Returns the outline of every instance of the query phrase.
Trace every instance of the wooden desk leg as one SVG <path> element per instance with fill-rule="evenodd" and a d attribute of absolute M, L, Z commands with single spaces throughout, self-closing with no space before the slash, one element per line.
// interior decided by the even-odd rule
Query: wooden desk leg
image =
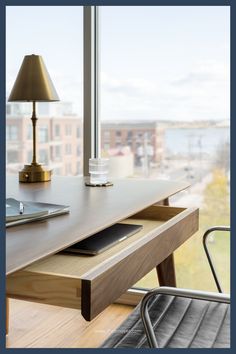
<path fill-rule="evenodd" d="M 9 298 L 6 298 L 6 336 L 9 332 Z"/>
<path fill-rule="evenodd" d="M 169 256 L 161 263 L 156 267 L 160 287 L 161 286 L 167 286 L 176 287 L 175 264 L 174 266 L 174 255 L 172 254 Z M 167 198 L 163 201 L 163 205 L 168 206 L 169 206 L 169 198 Z"/>
<path fill-rule="evenodd" d="M 160 286 L 167 286 L 176 287 L 175 267 L 174 264 L 174 255 L 172 254 L 169 256 L 162 262 L 156 267 L 159 283 Z"/>

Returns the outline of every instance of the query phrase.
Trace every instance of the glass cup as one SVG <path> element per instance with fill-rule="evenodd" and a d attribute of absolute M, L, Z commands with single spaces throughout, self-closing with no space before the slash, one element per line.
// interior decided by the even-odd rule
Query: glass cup
<path fill-rule="evenodd" d="M 90 183 L 93 184 L 104 184 L 108 182 L 108 165 L 109 159 L 105 158 L 90 158 L 89 161 L 89 165 Z"/>

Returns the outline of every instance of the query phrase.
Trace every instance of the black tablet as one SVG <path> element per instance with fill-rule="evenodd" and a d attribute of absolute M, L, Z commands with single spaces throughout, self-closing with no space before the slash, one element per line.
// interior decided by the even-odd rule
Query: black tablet
<path fill-rule="evenodd" d="M 77 243 L 62 251 L 73 253 L 78 253 L 90 255 L 96 255 L 104 251 L 118 243 L 126 239 L 141 230 L 143 226 L 141 225 L 127 224 L 117 223 Z"/>

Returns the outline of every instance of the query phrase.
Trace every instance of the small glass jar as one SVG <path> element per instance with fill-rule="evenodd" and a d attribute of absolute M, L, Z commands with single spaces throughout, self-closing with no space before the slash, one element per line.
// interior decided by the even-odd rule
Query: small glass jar
<path fill-rule="evenodd" d="M 90 183 L 93 184 L 104 184 L 108 182 L 108 169 L 109 159 L 105 158 L 90 158 L 89 161 L 89 165 Z"/>

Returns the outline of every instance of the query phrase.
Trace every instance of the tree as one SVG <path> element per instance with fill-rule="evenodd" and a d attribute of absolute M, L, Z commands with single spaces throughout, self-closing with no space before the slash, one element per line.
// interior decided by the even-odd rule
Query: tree
<path fill-rule="evenodd" d="M 229 142 L 225 142 L 222 144 L 221 142 L 218 146 L 216 153 L 216 159 L 215 164 L 217 168 L 222 169 L 223 169 L 226 174 L 229 170 L 230 166 L 230 147 Z"/>
<path fill-rule="evenodd" d="M 227 177 L 223 170 L 218 169 L 213 171 L 212 180 L 206 187 L 204 193 L 203 207 L 201 212 L 202 222 L 202 227 L 205 229 L 211 226 L 224 224 L 228 225 L 230 221 L 229 215 L 230 211 L 229 189 Z"/>

